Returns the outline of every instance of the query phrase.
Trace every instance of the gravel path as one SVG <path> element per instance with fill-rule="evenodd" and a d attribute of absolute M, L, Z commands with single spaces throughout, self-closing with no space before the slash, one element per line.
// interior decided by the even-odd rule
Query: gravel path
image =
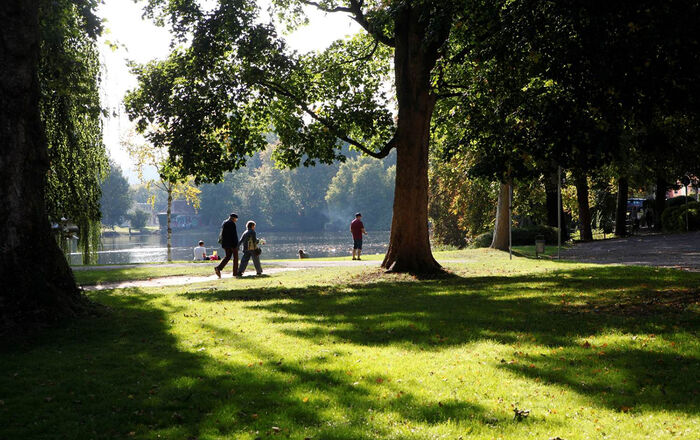
<path fill-rule="evenodd" d="M 175 276 L 154 278 L 146 280 L 132 280 L 102 283 L 95 285 L 82 285 L 83 289 L 89 291 L 139 287 L 158 287 L 184 285 L 218 280 L 214 273 L 210 275 L 202 276 Z M 378 267 L 382 262 L 378 260 L 363 260 L 359 261 L 345 260 L 288 260 L 284 261 L 271 261 L 268 267 L 262 263 L 264 274 L 273 274 L 283 272 L 300 270 L 308 268 L 340 267 L 359 266 Z M 109 270 L 139 267 L 148 267 L 148 265 L 129 264 L 129 265 L 91 266 L 77 266 L 72 270 Z M 171 264 L 154 264 L 153 267 L 191 267 L 193 263 L 173 263 Z M 442 263 L 469 263 L 475 260 L 443 260 Z M 250 270 L 243 275 L 246 277 L 255 276 L 255 272 Z M 222 272 L 222 278 L 232 278 L 232 274 Z"/>
<path fill-rule="evenodd" d="M 85 285 L 81 287 L 87 291 L 116 289 L 121 288 L 133 288 L 174 286 L 213 281 L 217 280 L 217 276 L 213 272 L 211 275 L 201 276 L 175 276 L 154 278 L 146 280 L 132 280 L 102 283 L 95 285 Z M 350 261 L 294 260 L 288 261 L 275 261 L 269 264 L 274 267 L 268 267 L 263 263 L 263 274 L 272 274 L 309 268 L 334 267 L 357 266 L 378 266 L 381 261 Z M 149 267 L 144 265 L 133 265 L 92 266 L 74 267 L 73 270 L 109 270 L 139 267 Z M 192 263 L 156 264 L 152 267 L 191 267 Z M 248 270 L 244 275 L 246 277 L 255 276 L 255 271 Z M 233 278 L 233 274 L 222 272 L 222 278 Z"/>
<path fill-rule="evenodd" d="M 562 258 L 564 259 L 590 263 L 636 265 L 674 268 L 692 271 L 700 271 L 700 231 L 688 233 L 678 234 L 665 234 L 634 236 L 626 238 L 605 240 L 586 243 L 579 243 L 570 249 L 562 250 Z"/>

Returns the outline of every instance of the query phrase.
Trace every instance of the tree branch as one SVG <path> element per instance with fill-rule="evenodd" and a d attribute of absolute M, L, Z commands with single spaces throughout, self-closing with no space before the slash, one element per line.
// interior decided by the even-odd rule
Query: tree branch
<path fill-rule="evenodd" d="M 460 97 L 464 96 L 464 93 L 444 93 L 442 94 L 437 94 L 435 95 L 437 99 L 442 99 L 454 97 Z"/>
<path fill-rule="evenodd" d="M 395 136 L 388 141 L 381 150 L 377 151 L 370 149 L 358 141 L 355 140 L 345 134 L 330 121 L 326 118 L 322 117 L 317 114 L 301 99 L 286 89 L 281 85 L 274 82 L 259 79 L 258 84 L 292 100 L 300 108 L 313 119 L 327 127 L 337 138 L 346 142 L 354 146 L 369 156 L 379 159 L 385 158 L 395 146 Z"/>
<path fill-rule="evenodd" d="M 336 64 L 336 66 L 355 63 L 361 61 L 370 60 L 375 53 L 377 49 L 379 44 L 379 40 L 373 39 L 373 46 L 371 50 L 368 54 L 352 59 L 342 61 Z M 328 67 L 323 69 L 315 72 L 318 73 L 324 73 L 329 71 L 331 67 Z"/>
<path fill-rule="evenodd" d="M 350 8 L 354 20 L 361 26 L 371 35 L 377 40 L 390 47 L 395 47 L 395 41 L 389 36 L 385 34 L 382 30 L 375 27 L 374 24 L 369 21 L 362 11 L 362 7 L 365 2 L 362 0 L 350 0 Z"/>
<path fill-rule="evenodd" d="M 378 41 L 390 47 L 394 47 L 395 43 L 393 39 L 375 26 L 370 22 L 362 11 L 362 7 L 364 4 L 364 0 L 350 0 L 350 7 L 343 7 L 339 6 L 332 8 L 324 7 L 315 1 L 305 0 L 300 0 L 301 3 L 308 6 L 312 6 L 323 12 L 330 13 L 342 12 L 349 13 L 352 17 L 352 19 L 362 26 L 369 34 Z"/>
<path fill-rule="evenodd" d="M 309 6 L 313 6 L 322 11 L 325 12 L 329 13 L 342 12 L 352 13 L 351 9 L 347 7 L 340 7 L 340 6 L 333 8 L 327 8 L 314 1 L 301 0 L 301 3 Z"/>

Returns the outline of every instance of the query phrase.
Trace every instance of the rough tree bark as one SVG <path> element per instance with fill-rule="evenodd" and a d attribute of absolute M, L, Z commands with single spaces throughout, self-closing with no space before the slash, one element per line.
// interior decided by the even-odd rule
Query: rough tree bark
<path fill-rule="evenodd" d="M 616 209 L 616 219 L 614 235 L 619 237 L 623 237 L 627 236 L 627 221 L 626 216 L 627 210 L 628 188 L 628 181 L 626 177 L 622 176 L 618 178 L 618 189 Z"/>
<path fill-rule="evenodd" d="M 501 183 L 499 191 L 495 227 L 492 241 L 490 248 L 506 251 L 509 251 L 509 204 L 510 184 Z"/>
<path fill-rule="evenodd" d="M 591 221 L 591 215 L 589 203 L 589 189 L 587 177 L 584 172 L 577 172 L 575 175 L 575 183 L 577 194 L 577 199 L 579 210 L 579 219 L 581 235 L 581 241 L 592 241 L 593 239 Z"/>
<path fill-rule="evenodd" d="M 432 255 L 429 238 L 428 225 L 428 158 L 430 123 L 436 100 L 430 86 L 430 74 L 437 58 L 437 50 L 432 51 L 424 41 L 425 29 L 419 22 L 419 13 L 407 6 L 395 21 L 395 77 L 398 106 L 398 124 L 395 136 L 397 155 L 395 190 L 391 231 L 389 246 L 381 267 L 397 272 L 428 273 L 441 271 L 441 267 Z"/>
<path fill-rule="evenodd" d="M 46 174 L 49 168 L 47 146 L 40 119 L 38 102 L 39 92 L 37 69 L 39 54 L 38 0 L 2 2 L 0 9 L 0 111 L 0 216 L 0 227 L 4 233 L 0 250 L 0 278 L 4 286 L 0 290 L 0 333 L 24 326 L 49 323 L 83 310 L 87 302 L 78 289 L 69 266 L 51 232 L 45 208 Z M 26 252 L 33 246 L 38 248 L 37 252 Z"/>

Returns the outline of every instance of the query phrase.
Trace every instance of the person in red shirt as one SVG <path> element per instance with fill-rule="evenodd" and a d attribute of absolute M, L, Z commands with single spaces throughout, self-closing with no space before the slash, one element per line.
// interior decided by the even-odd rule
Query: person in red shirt
<path fill-rule="evenodd" d="M 352 234 L 354 243 L 353 245 L 352 260 L 360 260 L 360 256 L 362 248 L 362 235 L 368 235 L 361 220 L 361 213 L 355 213 L 355 220 L 351 221 L 350 230 Z"/>

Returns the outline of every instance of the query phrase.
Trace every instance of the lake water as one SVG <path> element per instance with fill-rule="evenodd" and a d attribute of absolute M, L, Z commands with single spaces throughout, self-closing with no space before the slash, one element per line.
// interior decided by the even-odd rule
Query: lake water
<path fill-rule="evenodd" d="M 257 231 L 258 238 L 264 238 L 266 242 L 261 259 L 290 259 L 298 258 L 298 250 L 303 248 L 310 257 L 322 257 L 351 256 L 352 238 L 349 232 L 273 232 Z M 151 235 L 124 235 L 102 238 L 102 249 L 98 254 L 98 264 L 114 264 L 160 262 L 167 261 L 167 239 L 165 234 L 153 234 Z M 208 231 L 179 231 L 172 234 L 172 260 L 192 260 L 194 248 L 200 239 L 204 241 L 209 256 L 216 249 L 221 256 L 226 255 L 217 242 L 219 229 Z M 389 239 L 389 231 L 371 231 L 363 240 L 363 254 L 382 253 L 386 251 Z M 78 265 L 82 264 L 81 253 L 75 252 L 70 255 L 71 264 Z"/>

